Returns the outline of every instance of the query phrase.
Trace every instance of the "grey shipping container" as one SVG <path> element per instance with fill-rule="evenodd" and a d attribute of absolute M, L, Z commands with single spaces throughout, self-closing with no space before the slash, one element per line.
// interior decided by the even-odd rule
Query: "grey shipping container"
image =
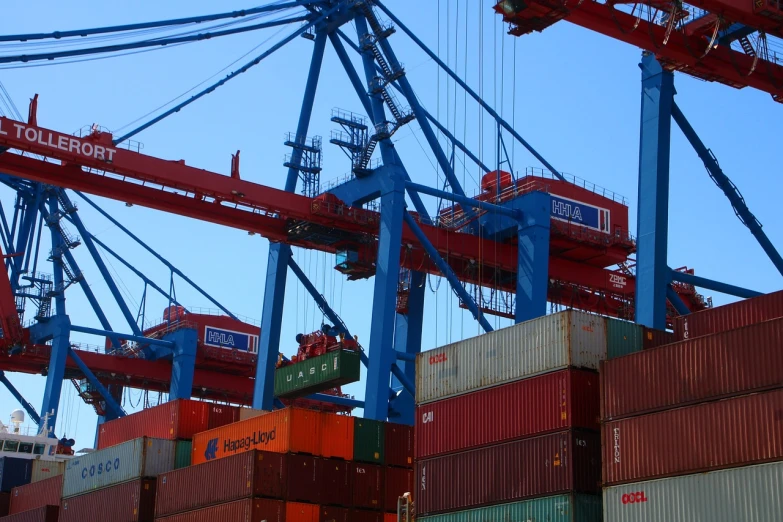
<path fill-rule="evenodd" d="M 565 311 L 515 325 L 419 354 L 416 363 L 416 402 L 421 404 L 569 367 L 575 367 L 597 370 L 601 360 L 606 358 L 607 349 L 606 322 L 603 317 L 576 311 Z"/>
<path fill-rule="evenodd" d="M 62 475 L 65 470 L 65 462 L 59 462 L 39 460 L 35 460 L 33 463 L 32 472 L 32 477 L 31 482 L 38 482 L 55 476 Z"/>
<path fill-rule="evenodd" d="M 9 492 L 15 487 L 21 486 L 30 483 L 32 474 L 32 465 L 33 461 L 29 459 L 23 459 L 11 457 L 2 457 L 0 460 L 0 492 Z"/>
<path fill-rule="evenodd" d="M 143 437 L 68 460 L 64 476 L 63 499 L 105 487 L 144 477 L 155 477 L 159 474 L 170 471 L 175 468 L 175 441 Z"/>
<path fill-rule="evenodd" d="M 676 521 L 735 522 L 773 522 L 781 520 L 783 512 L 783 463 L 772 463 L 629 484 L 607 488 L 604 492 L 604 522 L 672 522 Z"/>

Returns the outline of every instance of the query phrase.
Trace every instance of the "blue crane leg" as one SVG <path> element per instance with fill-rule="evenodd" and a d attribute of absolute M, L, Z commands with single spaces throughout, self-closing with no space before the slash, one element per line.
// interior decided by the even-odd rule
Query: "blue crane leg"
<path fill-rule="evenodd" d="M 184 399 L 189 399 L 192 393 L 197 351 L 198 334 L 196 330 L 191 328 L 183 328 L 171 333 L 163 338 L 174 343 L 172 371 L 171 383 L 169 393 L 169 400 Z"/>
<path fill-rule="evenodd" d="M 550 228 L 551 219 L 550 214 L 551 200 L 550 195 L 542 192 L 534 192 L 521 197 L 523 217 L 518 226 L 518 266 L 515 311 L 515 322 L 518 323 L 546 315 L 547 301 Z"/>

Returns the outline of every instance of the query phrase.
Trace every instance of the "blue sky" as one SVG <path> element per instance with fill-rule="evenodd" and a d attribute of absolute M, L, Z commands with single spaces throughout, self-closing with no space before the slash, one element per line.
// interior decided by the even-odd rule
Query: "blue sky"
<path fill-rule="evenodd" d="M 431 49 L 436 50 L 554 166 L 628 197 L 632 227 L 635 231 L 636 214 L 640 93 L 639 50 L 561 21 L 541 34 L 512 38 L 490 8 L 493 2 L 387 0 L 387 4 Z M 192 88 L 255 48 L 240 64 L 290 33 L 291 27 L 245 34 L 122 57 L 63 65 L 0 69 L 0 79 L 24 115 L 32 94 L 39 93 L 38 124 L 69 133 L 94 122 L 116 131 Z M 191 106 L 138 135 L 145 153 L 228 174 L 231 154 L 240 149 L 242 178 L 282 189 L 285 180 L 283 133 L 295 130 L 313 43 L 299 37 L 256 67 Z M 780 108 L 766 93 L 734 89 L 677 75 L 678 104 L 742 192 L 774 244 L 783 242 L 778 198 L 783 186 L 774 157 L 779 146 Z M 780 289 L 779 275 L 738 219 L 679 130 L 674 130 L 672 142 L 669 264 L 695 268 L 697 274 L 764 291 Z M 257 236 L 117 202 L 100 200 L 100 205 L 236 313 L 260 319 L 268 241 Z M 223 2 L 189 1 L 152 2 L 147 0 L 122 4 L 91 1 L 20 3 L 6 6 L 0 34 L 51 31 L 163 19 L 252 7 L 237 0 Z M 480 121 L 478 106 L 463 97 L 429 59 L 400 30 L 390 39 L 423 105 L 467 143 L 489 165 L 496 163 L 494 129 L 487 115 Z M 334 259 L 321 253 L 297 251 L 296 259 L 365 345 L 369 337 L 372 282 L 347 282 L 331 268 Z M 325 136 L 323 182 L 346 175 L 351 166 L 340 150 L 327 143 L 333 106 L 359 112 L 361 106 L 332 49 L 328 45 L 309 134 Z M 424 349 L 478 334 L 478 326 L 457 304 L 446 283 L 431 279 L 427 293 Z M 78 210 L 90 230 L 159 284 L 168 285 L 169 272 L 83 202 Z M 295 334 L 319 328 L 321 315 L 291 275 L 288 285 L 281 350 L 290 355 L 296 350 Z M 395 143 L 414 181 L 435 186 L 441 178 L 416 121 L 395 134 Z M 76 438 L 79 447 L 92 444 L 95 415 L 65 382 L 57 433 Z M 128 329 L 83 245 L 74 252 L 116 330 Z M 78 289 L 68 294 L 67 308 L 74 324 L 99 325 Z M 114 260 L 111 265 L 131 307 L 137 306 L 144 286 Z M 8 375 L 36 407 L 40 408 L 44 380 L 40 376 Z M 457 174 L 470 194 L 477 190 L 478 168 L 457 161 Z M 209 306 L 205 299 L 178 280 L 177 297 L 190 306 Z M 512 152 L 515 171 L 539 164 L 517 144 Z M 4 389 L 0 389 L 0 419 L 4 420 L 17 403 Z M 159 316 L 165 304 L 160 298 L 149 302 L 149 319 Z M 73 340 L 102 345 L 102 339 L 73 335 Z M 9 209 L 13 195 L 2 189 L 0 198 Z M 351 384 L 346 390 L 361 398 L 362 386 Z M 134 391 L 125 406 L 131 409 L 141 395 Z M 731 298 L 713 294 L 716 304 Z M 425 201 L 433 211 L 438 203 L 430 198 Z M 510 322 L 492 318 L 494 327 Z M 343 30 L 355 37 L 353 26 Z"/>

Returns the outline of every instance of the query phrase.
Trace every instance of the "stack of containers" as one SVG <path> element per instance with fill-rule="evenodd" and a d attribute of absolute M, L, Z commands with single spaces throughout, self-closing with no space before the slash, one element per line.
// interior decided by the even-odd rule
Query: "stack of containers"
<path fill-rule="evenodd" d="M 21 514 L 32 510 L 39 512 L 38 517 L 44 516 L 33 520 L 45 520 L 45 517 L 49 516 L 51 511 L 57 511 L 59 507 L 63 486 L 63 474 L 36 481 L 34 481 L 29 484 L 13 488 L 10 496 L 9 515 Z M 46 506 L 52 506 L 53 509 L 45 510 Z"/>
<path fill-rule="evenodd" d="M 597 370 L 607 351 L 606 319 L 585 313 L 568 311 L 533 320 L 420 354 L 417 359 L 416 460 L 417 476 L 416 511 L 421 521 L 510 520 L 544 520 L 598 522 L 601 516 L 599 412 L 600 397 Z"/>
<path fill-rule="evenodd" d="M 783 481 L 783 359 L 783 291 L 686 316 L 675 321 L 675 333 L 682 341 L 607 361 L 602 366 L 603 469 L 605 521 L 610 522 L 657 522 L 663 520 L 694 520 L 764 522 L 780 519 L 783 508 L 780 486 Z"/>

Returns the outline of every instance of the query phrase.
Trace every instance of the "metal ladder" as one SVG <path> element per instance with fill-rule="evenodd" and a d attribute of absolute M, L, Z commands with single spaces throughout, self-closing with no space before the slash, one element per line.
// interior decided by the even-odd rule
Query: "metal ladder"
<path fill-rule="evenodd" d="M 406 493 L 402 496 L 398 497 L 397 506 L 397 522 L 411 522 L 415 521 L 415 508 L 414 503 L 410 496 L 410 493 Z"/>

